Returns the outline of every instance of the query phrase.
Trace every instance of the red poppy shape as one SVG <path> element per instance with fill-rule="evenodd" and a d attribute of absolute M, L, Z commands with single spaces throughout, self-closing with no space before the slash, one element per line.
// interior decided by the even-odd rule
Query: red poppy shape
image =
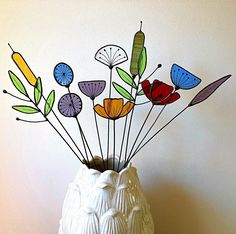
<path fill-rule="evenodd" d="M 142 87 L 143 90 L 147 98 L 155 105 L 166 105 L 174 102 L 180 98 L 180 94 L 176 92 L 173 92 L 174 89 L 173 86 L 168 85 L 158 80 L 154 80 L 152 84 L 147 80 L 146 80 L 141 83 Z"/>

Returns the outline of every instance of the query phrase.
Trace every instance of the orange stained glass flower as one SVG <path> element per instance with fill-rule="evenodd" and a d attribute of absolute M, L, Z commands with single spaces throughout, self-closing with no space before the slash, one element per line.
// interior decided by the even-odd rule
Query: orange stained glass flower
<path fill-rule="evenodd" d="M 104 118 L 115 120 L 125 116 L 131 111 L 134 106 L 134 103 L 127 101 L 125 105 L 123 99 L 121 98 L 115 99 L 117 98 L 107 98 L 103 100 L 104 107 L 98 104 L 94 107 L 95 112 L 99 115 Z"/>

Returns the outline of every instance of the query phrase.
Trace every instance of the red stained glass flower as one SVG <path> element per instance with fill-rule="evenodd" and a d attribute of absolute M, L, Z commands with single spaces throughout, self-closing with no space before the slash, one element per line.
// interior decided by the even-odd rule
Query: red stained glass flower
<path fill-rule="evenodd" d="M 180 98 L 180 94 L 176 92 L 173 92 L 174 89 L 173 86 L 168 85 L 158 80 L 154 80 L 152 84 L 147 80 L 146 80 L 141 83 L 142 87 L 143 90 L 147 98 L 155 105 L 166 105 L 174 102 Z"/>

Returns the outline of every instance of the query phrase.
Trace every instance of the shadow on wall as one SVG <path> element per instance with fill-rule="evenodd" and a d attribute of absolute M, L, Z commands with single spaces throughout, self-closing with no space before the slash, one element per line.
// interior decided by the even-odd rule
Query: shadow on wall
<path fill-rule="evenodd" d="M 146 195 L 151 207 L 151 211 L 153 216 L 155 228 L 155 234 L 211 234 L 234 233 L 229 230 L 224 222 L 224 218 L 219 214 L 208 204 L 204 201 L 174 184 L 168 183 L 162 183 L 157 186 L 150 188 L 145 191 Z"/>

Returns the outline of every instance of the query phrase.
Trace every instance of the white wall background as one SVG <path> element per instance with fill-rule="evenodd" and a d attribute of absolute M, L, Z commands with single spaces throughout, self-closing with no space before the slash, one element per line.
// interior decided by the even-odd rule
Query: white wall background
<path fill-rule="evenodd" d="M 234 76 L 206 102 L 187 111 L 170 127 L 138 155 L 133 162 L 137 167 L 145 192 L 150 203 L 156 226 L 156 234 L 236 234 L 236 158 L 235 151 L 236 129 L 235 125 L 236 109 L 236 84 L 235 80 L 236 58 L 236 1 L 173 1 L 135 0 L 65 1 L 20 1 L 0 0 L 0 88 L 15 92 L 6 72 L 11 68 L 16 74 L 21 75 L 11 59 L 11 52 L 7 45 L 9 41 L 17 51 L 22 53 L 35 73 L 42 77 L 45 93 L 55 87 L 58 97 L 66 91 L 57 85 L 52 76 L 52 71 L 55 64 L 61 61 L 67 62 L 73 67 L 76 77 L 72 89 L 78 91 L 76 82 L 80 80 L 99 79 L 108 79 L 108 70 L 93 59 L 96 49 L 108 43 L 115 43 L 125 48 L 130 56 L 133 36 L 139 27 L 139 21 L 143 20 L 143 30 L 146 35 L 146 44 L 149 62 L 147 70 L 148 75 L 158 63 L 163 63 L 163 68 L 154 76 L 170 84 L 169 71 L 173 63 L 179 63 L 203 79 L 201 86 L 191 91 L 181 92 L 182 99 L 166 111 L 164 120 L 168 119 L 188 103 L 193 96 L 203 87 L 214 80 L 230 73 Z M 61 212 L 61 206 L 68 184 L 73 178 L 80 163 L 47 124 L 29 125 L 14 121 L 16 116 L 23 117 L 12 110 L 11 105 L 19 103 L 9 97 L 0 94 L 0 211 L 0 234 L 49 234 L 56 233 Z M 88 119 L 89 107 L 80 116 L 83 126 L 91 140 L 95 130 L 90 127 L 93 122 L 92 114 Z M 144 106 L 136 115 L 135 125 L 141 124 L 148 107 Z M 63 121 L 70 130 L 74 130 L 76 126 L 73 122 L 62 117 Z M 105 122 L 101 121 L 103 132 L 105 137 Z M 126 63 L 121 66 L 127 70 L 130 64 Z M 85 100 L 87 107 L 91 103 Z M 105 97 L 105 93 L 98 101 Z"/>

